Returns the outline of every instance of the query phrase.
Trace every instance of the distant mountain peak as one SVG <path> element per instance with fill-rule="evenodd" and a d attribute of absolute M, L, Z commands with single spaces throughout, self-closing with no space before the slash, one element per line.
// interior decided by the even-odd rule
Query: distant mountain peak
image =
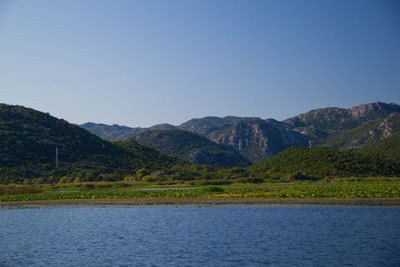
<path fill-rule="evenodd" d="M 386 104 L 388 103 L 378 102 L 374 102 L 376 103 L 372 103 L 364 104 L 350 108 L 351 115 L 355 118 L 360 118 L 373 115 L 378 114 L 381 116 L 385 116 L 390 114 L 391 113 L 396 112 L 400 112 L 400 106 L 394 103 Z"/>

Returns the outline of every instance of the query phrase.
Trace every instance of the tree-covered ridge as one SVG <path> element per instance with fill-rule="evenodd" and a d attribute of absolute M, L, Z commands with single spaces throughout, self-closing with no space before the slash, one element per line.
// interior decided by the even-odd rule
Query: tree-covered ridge
<path fill-rule="evenodd" d="M 105 141 L 83 129 L 64 120 L 58 119 L 48 114 L 20 106 L 0 104 L 0 182 L 17 181 L 28 178 L 72 176 L 72 174 L 81 173 L 84 177 L 89 171 L 97 173 L 91 176 L 105 176 L 111 173 L 129 173 L 142 168 L 154 170 L 172 166 L 177 160 L 170 157 L 161 155 L 157 152 L 149 148 L 145 148 L 141 145 L 133 141 L 129 143 L 131 149 L 126 149 L 126 146 L 118 145 Z M 59 167 L 56 166 L 56 146 L 59 153 Z"/>
<path fill-rule="evenodd" d="M 238 166 L 246 166 L 250 164 L 250 162 L 232 149 L 225 146 L 219 145 L 202 136 L 182 130 L 160 130 L 146 131 L 139 134 L 134 138 L 140 143 L 153 148 L 160 152 L 175 155 L 180 158 L 187 160 L 192 163 L 231 167 Z"/>
<path fill-rule="evenodd" d="M 253 165 L 247 168 L 251 176 L 264 178 L 285 177 L 292 178 L 317 178 L 332 177 L 334 168 L 335 175 L 339 177 L 364 177 L 369 176 L 373 177 L 386 176 L 400 176 L 400 164 L 392 160 L 378 154 L 343 151 L 325 148 L 297 148 L 293 147 L 286 150 L 271 158 L 259 163 Z"/>

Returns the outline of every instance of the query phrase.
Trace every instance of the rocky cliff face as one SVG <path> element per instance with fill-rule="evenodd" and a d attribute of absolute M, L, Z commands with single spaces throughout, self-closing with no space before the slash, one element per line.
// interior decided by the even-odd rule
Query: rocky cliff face
<path fill-rule="evenodd" d="M 232 147 L 243 155 L 252 162 L 257 162 L 270 157 L 292 146 L 307 146 L 308 142 L 307 138 L 300 134 L 291 130 L 284 124 L 274 120 L 265 120 L 254 118 L 250 119 L 244 119 L 238 122 L 228 131 L 214 140 L 216 143 L 228 145 Z"/>

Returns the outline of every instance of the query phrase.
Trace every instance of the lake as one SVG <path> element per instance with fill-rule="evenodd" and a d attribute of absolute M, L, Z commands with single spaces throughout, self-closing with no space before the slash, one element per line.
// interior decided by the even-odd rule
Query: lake
<path fill-rule="evenodd" d="M 68 208 L 12 209 L 0 211 L 0 266 L 22 266 L 26 265 L 45 266 L 57 266 L 61 265 L 76 266 L 260 266 L 267 265 L 286 266 L 290 265 L 311 266 L 341 266 L 346 265 L 369 266 L 400 266 L 400 207 L 363 207 L 279 206 L 213 207 L 209 208 L 183 207 L 144 207 Z"/>

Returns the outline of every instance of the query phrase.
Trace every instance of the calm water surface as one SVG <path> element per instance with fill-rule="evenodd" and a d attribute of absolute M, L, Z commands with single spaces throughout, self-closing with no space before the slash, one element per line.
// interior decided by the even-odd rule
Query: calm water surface
<path fill-rule="evenodd" d="M 230 207 L 208 208 L 173 207 L 142 207 L 140 208 L 60 208 L 0 210 L 0 266 L 57 266 L 61 265 L 76 266 L 256 266 L 268 265 L 285 266 L 291 265 L 306 266 L 341 266 L 346 265 L 369 266 L 400 266 L 400 208 L 366 207 Z"/>

